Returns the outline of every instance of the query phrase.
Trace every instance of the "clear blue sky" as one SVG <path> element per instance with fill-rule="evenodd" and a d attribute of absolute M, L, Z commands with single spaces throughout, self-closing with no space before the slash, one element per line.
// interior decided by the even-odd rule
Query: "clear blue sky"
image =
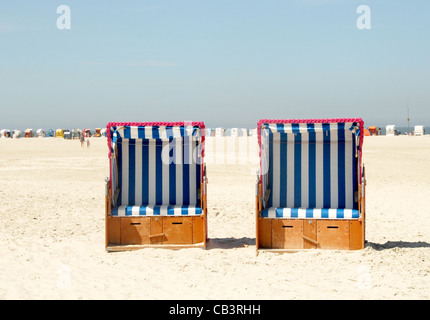
<path fill-rule="evenodd" d="M 110 121 L 178 121 L 187 120 L 204 121 L 208 127 L 255 127 L 258 120 L 264 118 L 363 117 L 367 126 L 392 124 L 407 126 L 407 103 L 409 98 L 412 124 L 430 125 L 430 1 L 370 0 L 359 1 L 349 0 L 159 0 L 155 1 L 69 0 L 14 1 L 2 1 L 0 6 L 0 128 L 68 128 L 101 127 Z M 371 10 L 371 30 L 359 30 L 356 25 L 358 5 L 367 4 Z M 71 8 L 71 30 L 57 30 L 57 7 L 64 4 Z"/>

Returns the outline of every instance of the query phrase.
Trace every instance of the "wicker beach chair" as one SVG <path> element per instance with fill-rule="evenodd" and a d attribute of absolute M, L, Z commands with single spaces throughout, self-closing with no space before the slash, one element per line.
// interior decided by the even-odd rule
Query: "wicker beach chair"
<path fill-rule="evenodd" d="M 325 249 L 356 250 L 364 248 L 365 236 L 365 177 L 362 163 L 363 121 L 359 119 L 320 119 L 318 120 L 260 120 L 258 124 L 258 138 L 260 150 L 260 167 L 257 179 L 256 198 L 256 238 L 257 250 L 262 249 Z"/>
<path fill-rule="evenodd" d="M 108 251 L 135 249 L 147 247 L 206 247 L 207 238 L 206 201 L 206 171 L 204 163 L 204 154 L 205 128 L 202 122 L 149 122 L 145 123 L 108 123 L 107 128 L 107 139 L 109 148 L 110 168 L 110 176 L 106 182 L 106 247 Z"/>

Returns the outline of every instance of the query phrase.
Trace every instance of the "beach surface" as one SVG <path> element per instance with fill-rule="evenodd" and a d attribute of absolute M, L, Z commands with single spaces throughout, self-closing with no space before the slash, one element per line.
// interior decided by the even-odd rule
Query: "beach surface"
<path fill-rule="evenodd" d="M 207 250 L 195 248 L 176 250 L 150 248 L 136 251 L 108 253 L 104 249 L 105 233 L 104 181 L 108 174 L 108 150 L 105 138 L 91 138 L 89 147 L 81 147 L 80 141 L 52 138 L 0 139 L 0 269 L 0 299 L 272 299 L 430 299 L 430 209 L 427 202 L 430 198 L 430 135 L 421 137 L 396 136 L 365 137 L 363 159 L 366 168 L 367 186 L 366 248 L 360 251 L 316 250 L 282 254 L 262 252 L 256 256 L 255 243 L 255 185 L 258 162 L 256 148 L 251 148 L 250 160 L 237 163 L 208 163 L 208 225 L 209 241 Z M 206 152 L 208 159 L 213 158 L 212 148 Z"/>

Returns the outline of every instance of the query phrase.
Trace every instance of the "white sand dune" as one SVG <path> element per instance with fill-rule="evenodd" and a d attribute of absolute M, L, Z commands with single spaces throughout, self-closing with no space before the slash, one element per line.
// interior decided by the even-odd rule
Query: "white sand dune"
<path fill-rule="evenodd" d="M 48 138 L 36 139 L 0 139 L 0 299 L 430 299 L 430 210 L 427 202 L 430 197 L 430 136 L 418 137 L 399 136 L 395 137 L 365 137 L 364 160 L 367 176 L 367 208 L 366 249 L 359 251 L 329 251 L 317 250 L 286 254 L 262 253 L 255 255 L 255 164 L 208 164 L 208 222 L 210 242 L 207 249 L 147 249 L 129 252 L 107 253 L 104 249 L 104 179 L 108 174 L 107 144 L 105 138 L 92 138 L 90 148 L 81 148 L 79 141 Z"/>

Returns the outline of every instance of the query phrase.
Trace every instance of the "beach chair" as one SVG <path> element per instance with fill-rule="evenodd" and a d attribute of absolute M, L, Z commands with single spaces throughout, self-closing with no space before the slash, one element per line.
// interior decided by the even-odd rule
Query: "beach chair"
<path fill-rule="evenodd" d="M 377 136 L 378 134 L 378 128 L 375 126 L 369 126 L 368 131 L 369 129 L 370 134 L 373 136 Z"/>
<path fill-rule="evenodd" d="M 144 123 L 109 123 L 106 128 L 110 163 L 110 177 L 106 179 L 106 247 L 108 251 L 113 251 L 154 247 L 174 248 L 187 247 L 199 247 L 206 248 L 207 236 L 206 171 L 204 160 L 205 127 L 203 122 L 146 122 Z"/>
<path fill-rule="evenodd" d="M 34 137 L 34 134 L 33 129 L 26 129 L 25 132 L 25 138 L 29 138 Z"/>
<path fill-rule="evenodd" d="M 64 130 L 59 128 L 59 129 L 56 130 L 56 137 L 59 138 L 64 138 Z"/>
<path fill-rule="evenodd" d="M 362 163 L 363 123 L 362 119 L 321 119 L 317 120 L 259 120 L 258 125 L 258 141 L 260 149 L 260 168 L 257 176 L 256 197 L 256 240 L 257 252 L 261 249 L 281 250 L 316 249 L 358 250 L 364 248 L 365 238 L 365 175 Z"/>
<path fill-rule="evenodd" d="M 82 135 L 83 133 L 84 137 L 91 137 L 91 130 L 89 129 L 84 129 Z"/>

